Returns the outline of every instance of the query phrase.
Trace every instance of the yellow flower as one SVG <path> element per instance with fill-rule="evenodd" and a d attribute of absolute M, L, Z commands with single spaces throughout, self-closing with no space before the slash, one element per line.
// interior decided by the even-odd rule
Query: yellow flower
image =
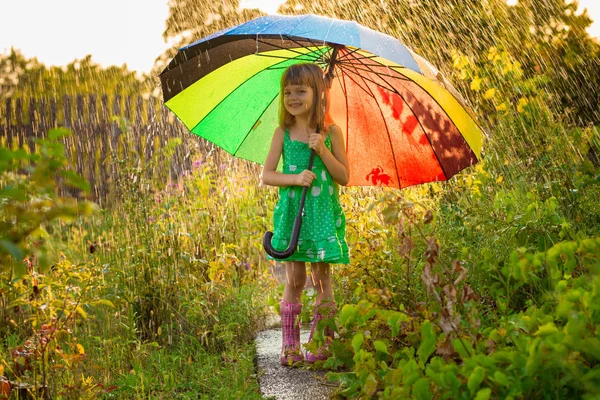
<path fill-rule="evenodd" d="M 524 106 L 525 107 L 528 103 L 529 105 L 529 101 L 527 98 L 523 97 L 524 98 L 519 99 L 518 106 L 517 104 L 517 109 L 519 113 L 523 113 L 525 110 Z"/>
<path fill-rule="evenodd" d="M 507 64 L 503 67 L 502 71 L 502 75 L 507 75 L 509 73 L 513 71 L 513 65 L 511 64 Z"/>
<path fill-rule="evenodd" d="M 474 78 L 472 81 L 470 86 L 471 90 L 478 91 L 481 89 L 481 85 L 483 80 L 482 78 Z"/>
<path fill-rule="evenodd" d="M 496 110 L 499 111 L 506 111 L 508 108 L 507 103 L 505 102 L 501 104 L 497 106 L 496 105 Z"/>
<path fill-rule="evenodd" d="M 468 57 L 457 52 L 453 54 L 453 64 L 454 68 L 459 70 L 464 68 L 469 65 L 469 61 Z"/>
<path fill-rule="evenodd" d="M 496 93 L 496 89 L 495 88 L 491 88 L 487 90 L 484 95 L 484 98 L 490 100 L 488 99 L 492 99 L 495 95 Z"/>

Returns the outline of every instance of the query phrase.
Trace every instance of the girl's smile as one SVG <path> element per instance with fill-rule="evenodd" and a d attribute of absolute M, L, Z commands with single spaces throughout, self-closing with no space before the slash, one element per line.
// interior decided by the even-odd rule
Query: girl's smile
<path fill-rule="evenodd" d="M 311 87 L 302 85 L 287 85 L 284 89 L 284 104 L 288 112 L 295 117 L 310 113 L 313 102 L 313 90 Z"/>

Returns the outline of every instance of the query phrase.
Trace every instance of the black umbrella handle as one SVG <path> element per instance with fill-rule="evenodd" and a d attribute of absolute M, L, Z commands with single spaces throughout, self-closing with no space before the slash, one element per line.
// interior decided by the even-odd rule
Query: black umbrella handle
<path fill-rule="evenodd" d="M 308 186 L 305 186 L 302 193 L 298 213 L 295 219 L 292 232 L 289 243 L 288 248 L 282 251 L 279 251 L 273 248 L 271 241 L 273 236 L 273 232 L 269 231 L 264 234 L 263 241 L 263 246 L 266 252 L 272 257 L 276 259 L 285 259 L 290 257 L 296 250 L 302 223 L 302 214 L 308 189 Z M 311 153 L 307 170 L 311 170 L 315 156 L 315 150 L 313 149 Z"/>

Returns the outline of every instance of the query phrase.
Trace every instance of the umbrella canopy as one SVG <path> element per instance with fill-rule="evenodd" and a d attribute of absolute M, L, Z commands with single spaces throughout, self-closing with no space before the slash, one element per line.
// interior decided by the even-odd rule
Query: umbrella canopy
<path fill-rule="evenodd" d="M 279 91 L 280 79 L 286 67 L 296 63 L 309 62 L 332 67 L 333 80 L 329 96 L 331 105 L 328 117 L 340 126 L 344 137 L 351 174 L 349 186 L 383 185 L 401 188 L 426 182 L 447 180 L 461 170 L 477 162 L 480 157 L 484 135 L 460 96 L 433 66 L 393 37 L 374 31 L 355 22 L 332 19 L 315 15 L 279 16 L 262 17 L 208 36 L 181 49 L 160 76 L 165 105 L 172 110 L 190 131 L 216 144 L 235 156 L 263 164 L 268 152 L 273 132 L 278 123 Z"/>

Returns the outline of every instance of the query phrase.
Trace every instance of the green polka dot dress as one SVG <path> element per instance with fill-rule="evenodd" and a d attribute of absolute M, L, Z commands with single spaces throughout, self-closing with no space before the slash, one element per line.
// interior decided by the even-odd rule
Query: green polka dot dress
<path fill-rule="evenodd" d="M 349 254 L 345 236 L 346 219 L 339 202 L 338 186 L 332 178 L 319 156 L 315 156 L 312 171 L 316 174 L 316 178 L 308 189 L 304 208 L 303 221 L 296 250 L 287 260 L 310 262 L 323 262 L 335 264 L 349 264 Z M 280 197 L 274 211 L 274 233 L 272 244 L 276 250 L 281 251 L 287 248 L 298 209 L 303 189 L 299 186 L 280 187 Z M 283 155 L 283 174 L 297 174 L 307 169 L 311 151 L 307 143 L 291 140 L 287 129 L 284 134 Z M 328 134 L 324 144 L 331 150 L 331 140 Z"/>

